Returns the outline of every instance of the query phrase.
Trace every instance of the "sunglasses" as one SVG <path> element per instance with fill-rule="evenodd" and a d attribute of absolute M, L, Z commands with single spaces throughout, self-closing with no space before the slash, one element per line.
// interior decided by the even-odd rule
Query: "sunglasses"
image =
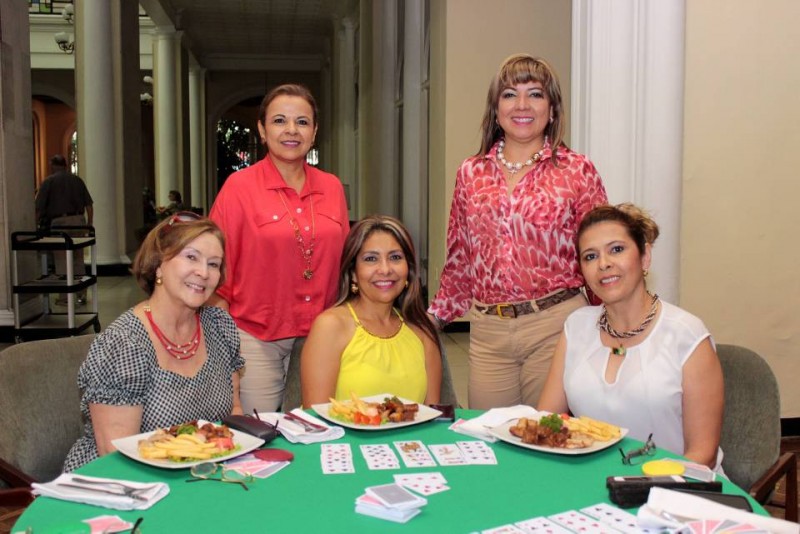
<path fill-rule="evenodd" d="M 172 226 L 176 223 L 190 222 L 199 220 L 203 217 L 196 213 L 188 211 L 182 211 L 176 213 L 169 218 L 168 226 Z"/>
<path fill-rule="evenodd" d="M 652 439 L 652 432 L 648 437 L 648 438 L 643 447 L 624 452 L 622 448 L 618 448 L 622 456 L 622 463 L 626 465 L 637 465 L 643 462 L 645 457 L 654 455 L 657 447 L 655 443 Z"/>

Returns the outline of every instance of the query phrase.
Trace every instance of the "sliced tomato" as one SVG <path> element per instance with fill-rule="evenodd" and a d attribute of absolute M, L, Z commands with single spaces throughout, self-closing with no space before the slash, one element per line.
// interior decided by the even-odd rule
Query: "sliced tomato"
<path fill-rule="evenodd" d="M 216 438 L 212 438 L 210 441 L 216 444 L 217 448 L 221 450 L 229 450 L 235 447 L 233 440 L 233 438 L 229 437 L 218 437 Z"/>
<path fill-rule="evenodd" d="M 353 420 L 355 424 L 366 424 L 366 416 L 364 415 L 360 412 L 356 411 L 353 416 Z"/>
<path fill-rule="evenodd" d="M 380 414 L 377 414 L 373 416 L 368 418 L 369 419 L 368 424 L 372 425 L 377 426 L 381 424 L 381 418 Z"/>
<path fill-rule="evenodd" d="M 560 416 L 562 420 L 568 420 L 571 418 L 569 414 L 567 413 L 561 413 Z"/>

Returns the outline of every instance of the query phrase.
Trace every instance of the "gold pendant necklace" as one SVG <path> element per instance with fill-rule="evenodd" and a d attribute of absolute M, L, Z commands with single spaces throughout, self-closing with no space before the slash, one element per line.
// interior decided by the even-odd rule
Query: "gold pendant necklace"
<path fill-rule="evenodd" d="M 313 200 L 309 197 L 309 201 L 311 214 L 312 228 L 312 233 L 310 241 L 307 247 L 301 232 L 299 225 L 289 209 L 288 204 L 283 191 L 278 190 L 279 195 L 285 208 L 289 218 L 289 222 L 293 229 L 295 237 L 301 257 L 305 263 L 305 268 L 301 276 L 306 280 L 311 280 L 314 273 L 311 267 L 312 256 L 315 244 L 315 220 Z"/>

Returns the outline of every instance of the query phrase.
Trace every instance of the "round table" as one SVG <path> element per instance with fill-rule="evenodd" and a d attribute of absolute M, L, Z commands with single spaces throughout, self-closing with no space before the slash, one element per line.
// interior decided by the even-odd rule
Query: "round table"
<path fill-rule="evenodd" d="M 267 479 L 256 480 L 247 492 L 236 484 L 184 483 L 190 476 L 186 469 L 172 470 L 148 466 L 114 452 L 75 471 L 81 474 L 145 482 L 160 481 L 170 484 L 170 494 L 146 511 L 118 511 L 41 497 L 35 500 L 17 522 L 14 531 L 23 531 L 30 526 L 35 534 L 67 532 L 81 520 L 102 515 L 118 515 L 131 522 L 143 516 L 142 532 L 371 532 L 474 532 L 539 516 L 546 516 L 609 501 L 605 482 L 608 476 L 641 475 L 641 467 L 622 464 L 618 447 L 628 450 L 641 446 L 641 442 L 626 437 L 618 445 L 592 454 L 572 456 L 543 453 L 500 442 L 490 444 L 497 458 L 498 465 L 472 465 L 407 468 L 388 470 L 369 470 L 359 448 L 363 444 L 390 444 L 399 440 L 421 440 L 425 445 L 446 444 L 476 439 L 448 430 L 448 422 L 431 421 L 417 425 L 385 431 L 360 431 L 348 429 L 342 439 L 326 443 L 350 443 L 356 473 L 328 475 L 322 473 L 320 458 L 321 444 L 292 444 L 280 437 L 266 447 L 290 450 L 295 458 L 292 464 Z M 428 503 L 419 515 L 406 524 L 399 524 L 354 513 L 354 501 L 369 486 L 393 482 L 394 473 L 442 472 L 451 490 L 427 496 Z M 742 489 L 723 479 L 723 492 L 744 495 Z M 480 411 L 458 410 L 458 417 L 471 418 L 480 415 Z M 652 458 L 675 457 L 660 448 Z M 767 515 L 763 508 L 751 500 L 756 512 Z"/>

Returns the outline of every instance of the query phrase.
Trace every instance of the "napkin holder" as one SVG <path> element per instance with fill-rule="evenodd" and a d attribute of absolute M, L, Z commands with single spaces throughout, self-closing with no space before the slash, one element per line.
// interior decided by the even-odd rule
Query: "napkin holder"
<path fill-rule="evenodd" d="M 222 419 L 223 424 L 235 430 L 243 432 L 263 440 L 266 444 L 272 441 L 278 436 L 278 431 L 276 427 L 266 422 L 249 416 L 241 415 L 229 415 Z"/>

